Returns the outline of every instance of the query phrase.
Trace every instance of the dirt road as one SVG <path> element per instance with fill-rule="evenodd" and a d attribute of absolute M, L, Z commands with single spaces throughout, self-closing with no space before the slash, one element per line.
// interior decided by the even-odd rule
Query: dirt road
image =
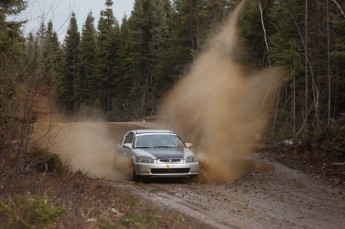
<path fill-rule="evenodd" d="M 180 181 L 165 182 L 154 180 L 148 184 L 137 184 L 129 182 L 122 182 L 108 181 L 108 184 L 114 187 L 125 187 L 137 195 L 141 195 L 162 207 L 175 209 L 186 215 L 196 218 L 201 222 L 215 228 L 345 228 L 345 201 L 344 190 L 328 186 L 324 181 L 306 176 L 298 171 L 290 169 L 281 164 L 272 161 L 268 161 L 267 156 L 254 155 L 257 160 L 263 160 L 275 166 L 275 171 L 269 174 L 255 173 L 249 174 L 232 183 L 212 184 L 185 184 Z"/>
<path fill-rule="evenodd" d="M 72 123 L 60 124 L 60 126 L 78 131 L 70 131 L 74 135 L 68 135 L 64 138 L 59 135 L 59 141 L 69 139 L 63 143 L 75 152 L 81 149 L 80 154 L 72 158 L 81 164 L 79 168 L 89 168 L 91 175 L 102 177 L 105 173 L 107 178 L 100 181 L 105 185 L 128 190 L 130 195 L 138 195 L 144 197 L 164 209 L 176 210 L 197 220 L 201 224 L 190 228 L 345 228 L 345 191 L 343 186 L 334 187 L 319 178 L 307 176 L 301 172 L 294 170 L 272 160 L 269 154 L 254 153 L 249 157 L 261 168 L 250 171 L 235 181 L 212 184 L 189 184 L 179 180 L 154 180 L 147 184 L 120 181 L 108 176 L 111 171 L 111 157 L 114 152 L 114 147 L 122 135 L 129 129 L 160 127 L 156 124 L 144 123 Z M 68 145 L 70 141 L 74 144 L 75 148 Z M 96 172 L 101 168 L 107 172 Z M 108 143 L 103 142 L 104 139 L 108 139 Z M 79 136 L 74 139 L 70 136 Z M 86 149 L 90 149 L 88 154 Z M 104 151 L 103 155 L 100 149 Z"/>
<path fill-rule="evenodd" d="M 162 207 L 175 209 L 186 215 L 196 218 L 201 222 L 216 228 L 345 228 L 345 201 L 344 190 L 327 185 L 324 181 L 306 176 L 300 172 L 288 168 L 281 164 L 268 160 L 267 156 L 255 155 L 256 160 L 263 160 L 275 166 L 275 171 L 268 174 L 258 173 L 249 174 L 232 183 L 212 184 L 188 184 L 172 182 L 154 181 L 148 184 L 139 184 L 127 182 L 106 181 L 113 187 L 125 187 L 137 194 L 145 197 Z"/>
<path fill-rule="evenodd" d="M 197 219 L 203 224 L 218 228 L 345 228 L 345 190 L 339 187 L 334 187 L 319 178 L 311 177 L 271 160 L 268 154 L 255 154 L 251 154 L 251 159 L 276 169 L 254 171 L 231 183 L 207 184 L 186 184 L 178 180 L 169 181 L 155 180 L 148 184 L 141 184 L 129 182 L 106 181 L 107 184 L 116 187 L 126 188 L 138 195 L 144 196 L 163 208 L 170 208 Z M 114 128 L 110 128 L 112 134 L 120 135 Z M 147 123 L 143 126 L 139 123 L 133 125 L 147 127 Z M 122 132 L 125 129 L 122 124 Z M 129 127 L 133 127 L 132 123 Z"/>

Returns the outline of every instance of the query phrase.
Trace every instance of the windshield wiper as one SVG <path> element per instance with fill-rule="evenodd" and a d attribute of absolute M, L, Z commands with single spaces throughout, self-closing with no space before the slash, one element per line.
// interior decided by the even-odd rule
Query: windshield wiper
<path fill-rule="evenodd" d="M 139 147 L 135 147 L 138 148 L 151 148 L 153 147 L 141 146 Z"/>

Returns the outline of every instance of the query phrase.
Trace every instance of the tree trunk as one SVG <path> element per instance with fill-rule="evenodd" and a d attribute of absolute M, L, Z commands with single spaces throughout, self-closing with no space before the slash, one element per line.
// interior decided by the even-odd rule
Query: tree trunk
<path fill-rule="evenodd" d="M 328 127 L 330 125 L 331 109 L 331 78 L 330 61 L 330 41 L 329 24 L 329 0 L 327 0 L 327 67 L 328 85 L 328 100 L 327 119 L 327 123 Z"/>
<path fill-rule="evenodd" d="M 304 117 L 304 125 L 305 135 L 307 138 L 308 132 L 308 96 L 309 92 L 308 83 L 308 0 L 305 0 L 305 40 L 304 44 L 305 54 L 305 92 Z"/>
<path fill-rule="evenodd" d="M 264 35 L 264 39 L 266 47 L 267 52 L 269 51 L 269 47 L 267 37 L 267 35 L 264 22 L 263 15 L 263 11 L 261 3 L 261 0 L 259 0 L 259 5 L 261 20 L 262 27 Z M 269 64 L 270 67 L 271 65 L 270 60 L 268 56 L 267 60 Z"/>
<path fill-rule="evenodd" d="M 344 17 L 345 17 L 345 14 L 339 3 L 335 0 L 332 0 L 337 6 Z M 327 6 L 328 8 L 328 3 L 329 3 L 327 0 Z"/>
<path fill-rule="evenodd" d="M 293 99 L 292 103 L 293 117 L 293 135 L 295 139 L 296 136 L 296 71 L 295 73 L 296 69 L 296 63 L 294 59 L 294 63 L 293 78 Z"/>

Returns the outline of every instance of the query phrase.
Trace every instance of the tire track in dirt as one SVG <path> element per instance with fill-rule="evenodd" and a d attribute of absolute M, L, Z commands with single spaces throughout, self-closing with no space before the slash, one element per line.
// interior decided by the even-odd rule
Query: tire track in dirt
<path fill-rule="evenodd" d="M 271 155 L 252 154 L 250 159 L 256 164 L 268 164 L 276 169 L 257 171 L 247 171 L 247 174 L 241 177 L 232 183 L 196 184 L 186 184 L 180 181 L 175 183 L 157 180 L 147 184 L 110 180 L 99 181 L 111 187 L 128 190 L 128 195 L 137 195 L 147 199 L 163 208 L 176 210 L 187 216 L 197 219 L 200 223 L 200 227 L 215 228 L 344 228 L 345 222 L 345 195 L 344 187 L 333 187 L 321 179 L 311 177 L 269 159 Z M 132 122 L 130 123 L 98 123 L 106 128 L 106 134 L 114 147 L 125 132 L 130 129 L 147 128 L 162 128 L 157 123 Z M 77 124 L 67 124 L 71 127 Z M 108 166 L 102 163 L 101 167 Z M 91 130 L 95 131 L 94 126 Z M 86 123 L 82 125 L 90 125 Z"/>
<path fill-rule="evenodd" d="M 213 217 L 208 214 L 207 209 L 201 209 L 197 206 L 190 202 L 186 202 L 178 196 L 171 195 L 167 192 L 160 190 L 158 192 L 154 185 L 144 185 L 147 187 L 143 188 L 130 182 L 106 181 L 105 184 L 115 188 L 122 188 L 130 191 L 144 198 L 148 199 L 154 203 L 158 206 L 165 209 L 170 209 L 175 210 L 185 215 L 196 219 L 203 225 L 210 225 L 206 228 L 219 228 L 223 229 L 227 228 L 234 229 L 239 228 L 221 221 Z"/>
<path fill-rule="evenodd" d="M 163 180 L 153 180 L 150 184 L 145 184 L 128 182 L 106 181 L 107 185 L 124 188 L 155 203 L 160 207 L 177 210 L 183 214 L 197 219 L 201 224 L 216 228 L 343 228 L 345 224 L 345 193 L 342 187 L 333 187 L 321 179 L 308 176 L 296 170 L 291 169 L 270 159 L 270 155 L 254 154 L 250 155 L 251 160 L 262 166 L 274 167 L 274 169 L 255 171 L 247 171 L 247 175 L 241 177 L 232 183 L 204 184 L 185 184 L 180 181 L 174 183 Z M 109 133 L 116 137 L 128 130 L 134 128 L 161 128 L 157 123 L 149 123 L 139 122 L 137 123 L 109 123 Z"/>
<path fill-rule="evenodd" d="M 109 181 L 108 185 L 115 187 L 122 186 L 164 208 L 174 209 L 203 223 L 216 228 L 343 228 L 345 224 L 345 200 L 343 190 L 339 188 L 330 186 L 320 179 L 309 177 L 298 171 L 290 169 L 280 164 L 255 154 L 253 158 L 272 164 L 276 167 L 274 172 L 262 174 L 257 172 L 251 173 L 244 176 L 232 183 L 206 184 L 190 184 L 165 182 L 154 180 L 148 184 Z"/>

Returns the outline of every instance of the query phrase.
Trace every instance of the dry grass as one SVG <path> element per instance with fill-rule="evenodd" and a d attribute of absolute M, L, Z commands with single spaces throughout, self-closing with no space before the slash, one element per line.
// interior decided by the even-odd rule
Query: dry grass
<path fill-rule="evenodd" d="M 20 206 L 12 204 L 16 196 L 27 196 L 27 194 L 41 196 L 48 199 L 47 204 L 51 206 L 63 207 L 64 212 L 52 227 L 59 228 L 200 228 L 200 223 L 171 210 L 167 209 L 160 209 L 153 203 L 136 195 L 130 191 L 120 187 L 116 188 L 103 185 L 102 180 L 95 179 L 91 178 L 79 171 L 74 173 L 66 171 L 61 176 L 53 173 L 39 172 L 29 168 L 26 170 L 16 175 L 14 170 L 6 169 L 1 183 L 0 198 L 18 214 L 21 214 Z M 0 209 L 0 220 L 2 223 L 7 222 L 6 213 Z M 7 162 L 9 166 L 16 161 L 8 159 Z"/>

